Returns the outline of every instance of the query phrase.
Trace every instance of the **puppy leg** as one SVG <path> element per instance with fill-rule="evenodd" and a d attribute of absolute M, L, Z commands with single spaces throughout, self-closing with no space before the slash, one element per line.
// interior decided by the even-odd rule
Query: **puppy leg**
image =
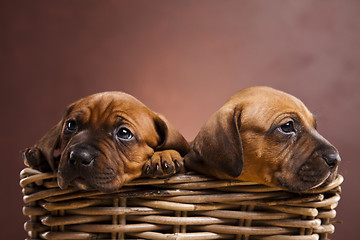
<path fill-rule="evenodd" d="M 146 177 L 168 177 L 183 170 L 184 166 L 183 158 L 181 156 L 177 151 L 173 150 L 165 150 L 163 151 L 159 151 L 155 152 L 153 156 L 144 164 L 143 171 L 143 176 Z"/>

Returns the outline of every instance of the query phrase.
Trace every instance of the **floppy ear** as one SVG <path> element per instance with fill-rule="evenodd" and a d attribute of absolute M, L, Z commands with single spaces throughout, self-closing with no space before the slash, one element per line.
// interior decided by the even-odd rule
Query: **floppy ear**
<path fill-rule="evenodd" d="M 211 175 L 222 178 L 234 177 L 238 177 L 241 173 L 243 165 L 243 152 L 240 131 L 240 120 L 241 110 L 237 107 L 233 108 L 223 107 L 210 118 L 202 128 L 192 143 L 190 151 L 185 157 L 185 165 L 189 168 L 207 175 L 211 174 Z"/>
<path fill-rule="evenodd" d="M 181 156 L 184 156 L 189 150 L 189 145 L 187 141 L 185 139 L 162 115 L 158 114 L 156 115 L 158 116 L 154 118 L 154 122 L 156 130 L 160 137 L 160 140 L 158 145 L 155 150 L 175 150 L 179 152 Z"/>
<path fill-rule="evenodd" d="M 26 149 L 23 154 L 25 164 L 32 168 L 37 169 L 43 172 L 53 171 L 55 172 L 57 167 L 57 163 L 58 159 L 54 155 L 55 150 L 60 148 L 60 135 L 62 128 L 62 121 L 61 121 L 49 130 L 34 146 Z"/>

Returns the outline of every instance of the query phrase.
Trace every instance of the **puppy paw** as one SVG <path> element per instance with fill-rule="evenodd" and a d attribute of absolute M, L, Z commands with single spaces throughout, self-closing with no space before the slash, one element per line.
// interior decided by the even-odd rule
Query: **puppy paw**
<path fill-rule="evenodd" d="M 183 171 L 184 167 L 184 163 L 183 159 L 179 153 L 177 151 L 173 150 L 163 150 L 165 151 L 161 151 L 155 152 L 153 156 L 144 164 L 143 171 L 143 176 L 148 177 L 154 177 L 163 178 L 168 177 L 176 173 Z"/>
<path fill-rule="evenodd" d="M 27 148 L 23 153 L 24 163 L 29 167 L 37 167 L 39 165 L 41 156 L 40 155 L 40 151 L 36 148 Z"/>
<path fill-rule="evenodd" d="M 47 172 L 51 171 L 51 167 L 50 166 L 44 158 L 40 150 L 36 147 L 30 147 L 32 148 L 27 148 L 23 153 L 24 164 L 29 167 L 36 169 L 42 172 Z"/>

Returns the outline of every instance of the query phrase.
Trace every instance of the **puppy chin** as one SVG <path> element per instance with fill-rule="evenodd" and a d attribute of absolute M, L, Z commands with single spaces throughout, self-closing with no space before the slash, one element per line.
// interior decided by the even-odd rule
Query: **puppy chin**
<path fill-rule="evenodd" d="M 99 184 L 95 184 L 89 185 L 88 181 L 80 177 L 77 178 L 70 181 L 64 180 L 65 179 L 59 176 L 58 179 L 58 184 L 60 188 L 64 190 L 70 187 L 73 187 L 77 189 L 86 191 L 97 190 L 99 191 L 108 193 L 113 192 L 119 189 L 120 187 L 113 186 L 112 184 L 105 184 L 103 185 Z"/>
<path fill-rule="evenodd" d="M 300 177 L 296 175 L 290 176 L 291 174 L 286 175 L 286 174 L 277 173 L 277 181 L 279 186 L 291 192 L 301 193 L 318 187 L 325 184 L 328 180 L 330 176 L 330 173 L 321 178 L 312 178 L 300 176 Z"/>
<path fill-rule="evenodd" d="M 68 188 L 70 184 L 70 181 L 65 181 L 65 180 L 62 176 L 58 174 L 57 178 L 57 182 L 60 188 L 63 189 L 63 190 Z"/>
<path fill-rule="evenodd" d="M 79 177 L 74 179 L 67 179 L 60 175 L 58 175 L 57 181 L 60 188 L 64 190 L 72 186 L 80 190 L 90 190 L 95 189 L 86 184 L 85 180 Z"/>
<path fill-rule="evenodd" d="M 78 178 L 71 182 L 71 186 L 72 185 L 78 189 L 83 190 L 90 191 L 88 190 L 93 190 L 95 189 L 87 185 L 84 179 L 80 178 Z"/>

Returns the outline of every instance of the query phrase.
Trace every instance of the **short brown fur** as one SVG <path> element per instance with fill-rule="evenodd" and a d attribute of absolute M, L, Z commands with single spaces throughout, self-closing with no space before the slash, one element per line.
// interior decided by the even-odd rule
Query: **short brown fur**
<path fill-rule="evenodd" d="M 66 188 L 71 185 L 84 189 L 94 188 L 106 192 L 117 190 L 124 184 L 139 176 L 162 177 L 167 177 L 182 170 L 183 162 L 182 156 L 186 154 L 189 148 L 188 144 L 181 134 L 162 116 L 153 112 L 132 96 L 121 92 L 104 92 L 86 97 L 70 105 L 60 122 L 47 133 L 32 147 L 27 149 L 24 153 L 25 158 L 29 166 L 44 171 L 57 171 L 59 187 Z"/>
<path fill-rule="evenodd" d="M 286 93 L 267 87 L 252 87 L 243 90 L 234 95 L 207 121 L 191 144 L 191 149 L 185 158 L 187 168 L 201 173 L 219 178 L 233 178 L 248 181 L 252 181 L 271 186 L 278 186 L 296 192 L 307 190 L 313 188 L 333 179 L 336 174 L 340 157 L 336 148 L 318 133 L 316 129 L 316 120 L 310 112 L 300 100 Z"/>

